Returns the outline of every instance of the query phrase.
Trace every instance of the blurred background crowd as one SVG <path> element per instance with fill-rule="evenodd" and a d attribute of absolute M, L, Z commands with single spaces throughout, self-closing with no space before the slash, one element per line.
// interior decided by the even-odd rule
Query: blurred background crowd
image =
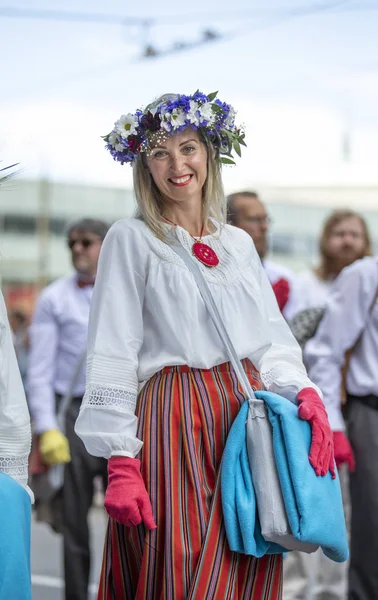
<path fill-rule="evenodd" d="M 131 169 L 114 164 L 105 153 L 101 136 L 109 132 L 117 115 L 133 111 L 143 99 L 167 92 L 217 91 L 239 110 L 238 121 L 245 124 L 247 148 L 237 166 L 223 169 L 231 223 L 246 230 L 254 240 L 283 313 L 303 347 L 316 329 L 309 333 L 309 321 L 294 318 L 313 308 L 322 312 L 332 285 L 343 268 L 364 256 L 378 253 L 378 49 L 376 39 L 378 8 L 377 1 L 348 0 L 268 0 L 264 3 L 239 0 L 231 6 L 225 1 L 193 2 L 189 5 L 162 0 L 158 6 L 150 0 L 126 7 L 121 1 L 51 0 L 27 0 L 0 6 L 0 46 L 3 59 L 0 112 L 0 280 L 8 311 L 19 366 L 28 398 L 35 382 L 29 382 L 32 321 L 38 338 L 38 317 L 34 315 L 44 289 L 51 283 L 79 272 L 83 259 L 88 277 L 94 279 L 98 254 L 106 227 L 118 219 L 134 215 Z M 309 566 L 294 557 L 286 563 L 286 600 L 342 600 L 347 598 L 347 565 L 328 573 L 318 556 Z M 61 597 L 64 581 L 59 535 L 46 526 L 47 516 L 39 514 L 33 525 L 32 563 L 34 599 L 49 600 Z M 84 514 L 90 509 L 92 560 L 89 596 L 94 597 L 99 569 L 105 520 L 101 506 L 103 483 L 101 468 L 95 467 Z M 81 596 L 68 596 L 73 600 L 85 600 L 89 566 L 88 535 L 84 530 L 80 542 L 85 556 L 83 569 L 76 574 L 84 583 Z M 70 329 L 72 355 L 79 358 L 82 338 Z M 346 467 L 342 476 L 347 515 L 349 519 L 348 478 Z M 66 394 L 69 381 L 53 393 Z"/>

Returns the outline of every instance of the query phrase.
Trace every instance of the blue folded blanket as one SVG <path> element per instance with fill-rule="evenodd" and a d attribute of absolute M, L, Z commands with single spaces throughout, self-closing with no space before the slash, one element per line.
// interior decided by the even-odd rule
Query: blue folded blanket
<path fill-rule="evenodd" d="M 255 393 L 256 397 L 265 401 L 272 429 L 275 458 L 288 519 L 292 535 L 299 540 L 320 546 L 325 554 L 335 562 L 344 562 L 348 557 L 348 545 L 339 479 L 332 480 L 330 473 L 323 477 L 318 477 L 309 463 L 308 457 L 311 439 L 311 431 L 309 423 L 298 418 L 296 405 L 281 396 L 265 391 Z M 256 501 L 246 448 L 246 423 L 249 405 L 247 400 L 241 408 L 230 430 L 223 455 L 221 469 L 221 484 L 223 512 L 227 536 L 231 550 L 259 557 L 269 554 L 286 552 L 286 549 L 276 544 L 268 542 L 262 537 L 256 505 Z"/>
<path fill-rule="evenodd" d="M 30 544 L 31 514 L 31 500 L 26 490 L 16 481 L 4 473 L 0 473 L 0 598 L 6 600 L 31 600 Z"/>

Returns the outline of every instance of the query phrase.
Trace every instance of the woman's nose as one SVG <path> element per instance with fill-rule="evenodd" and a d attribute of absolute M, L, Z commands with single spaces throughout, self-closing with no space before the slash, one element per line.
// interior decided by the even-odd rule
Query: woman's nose
<path fill-rule="evenodd" d="M 171 155 L 170 167 L 172 171 L 176 172 L 180 172 L 182 169 L 184 165 L 185 159 L 186 158 L 179 153 L 175 154 L 177 153 Z"/>

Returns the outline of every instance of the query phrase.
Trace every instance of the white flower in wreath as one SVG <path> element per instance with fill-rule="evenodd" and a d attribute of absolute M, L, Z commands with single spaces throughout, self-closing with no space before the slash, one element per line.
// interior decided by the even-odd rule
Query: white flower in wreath
<path fill-rule="evenodd" d="M 175 130 L 181 127 L 181 126 L 185 125 L 186 121 L 186 116 L 184 112 L 180 109 L 174 109 L 170 115 L 170 119 L 172 126 L 173 130 Z"/>
<path fill-rule="evenodd" d="M 214 122 L 215 118 L 215 115 L 210 102 L 207 102 L 201 106 L 199 110 L 200 112 L 201 117 L 201 121 L 206 120 L 209 124 Z"/>
<path fill-rule="evenodd" d="M 171 132 L 172 128 L 170 120 L 170 114 L 163 106 L 160 111 L 161 128 L 169 133 Z"/>
<path fill-rule="evenodd" d="M 225 121 L 225 125 L 227 129 L 231 129 L 233 128 L 235 124 L 235 120 L 236 112 L 233 107 L 230 107 L 229 113 L 226 120 Z"/>
<path fill-rule="evenodd" d="M 167 117 L 163 118 L 165 119 L 161 119 L 161 129 L 165 130 L 166 132 L 170 133 L 172 129 L 172 126 L 170 120 L 167 119 Z"/>
<path fill-rule="evenodd" d="M 119 134 L 118 134 L 114 131 L 112 131 L 109 135 L 108 139 L 108 143 L 118 152 L 122 152 L 124 150 L 124 146 L 123 145 L 119 143 Z"/>
<path fill-rule="evenodd" d="M 199 105 L 196 101 L 191 100 L 189 104 L 190 105 L 190 109 L 188 113 L 187 112 L 187 117 L 190 123 L 195 124 L 193 125 L 199 126 L 200 122 L 200 118 L 198 113 L 199 109 Z"/>
<path fill-rule="evenodd" d="M 131 135 L 137 134 L 138 119 L 133 115 L 129 113 L 129 114 L 121 116 L 115 124 L 115 128 L 116 132 L 120 134 L 121 137 L 126 138 Z"/>

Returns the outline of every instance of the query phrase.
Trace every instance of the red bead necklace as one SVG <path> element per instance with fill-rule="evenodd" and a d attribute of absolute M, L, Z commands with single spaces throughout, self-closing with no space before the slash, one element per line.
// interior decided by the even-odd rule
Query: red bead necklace
<path fill-rule="evenodd" d="M 202 238 L 204 230 L 204 224 L 203 224 L 199 238 L 195 237 L 189 233 L 194 241 L 192 248 L 192 252 L 196 259 L 209 268 L 217 266 L 219 263 L 219 259 L 217 255 L 213 249 L 202 241 Z M 177 225 L 165 217 L 163 217 L 165 221 L 176 227 Z"/>

